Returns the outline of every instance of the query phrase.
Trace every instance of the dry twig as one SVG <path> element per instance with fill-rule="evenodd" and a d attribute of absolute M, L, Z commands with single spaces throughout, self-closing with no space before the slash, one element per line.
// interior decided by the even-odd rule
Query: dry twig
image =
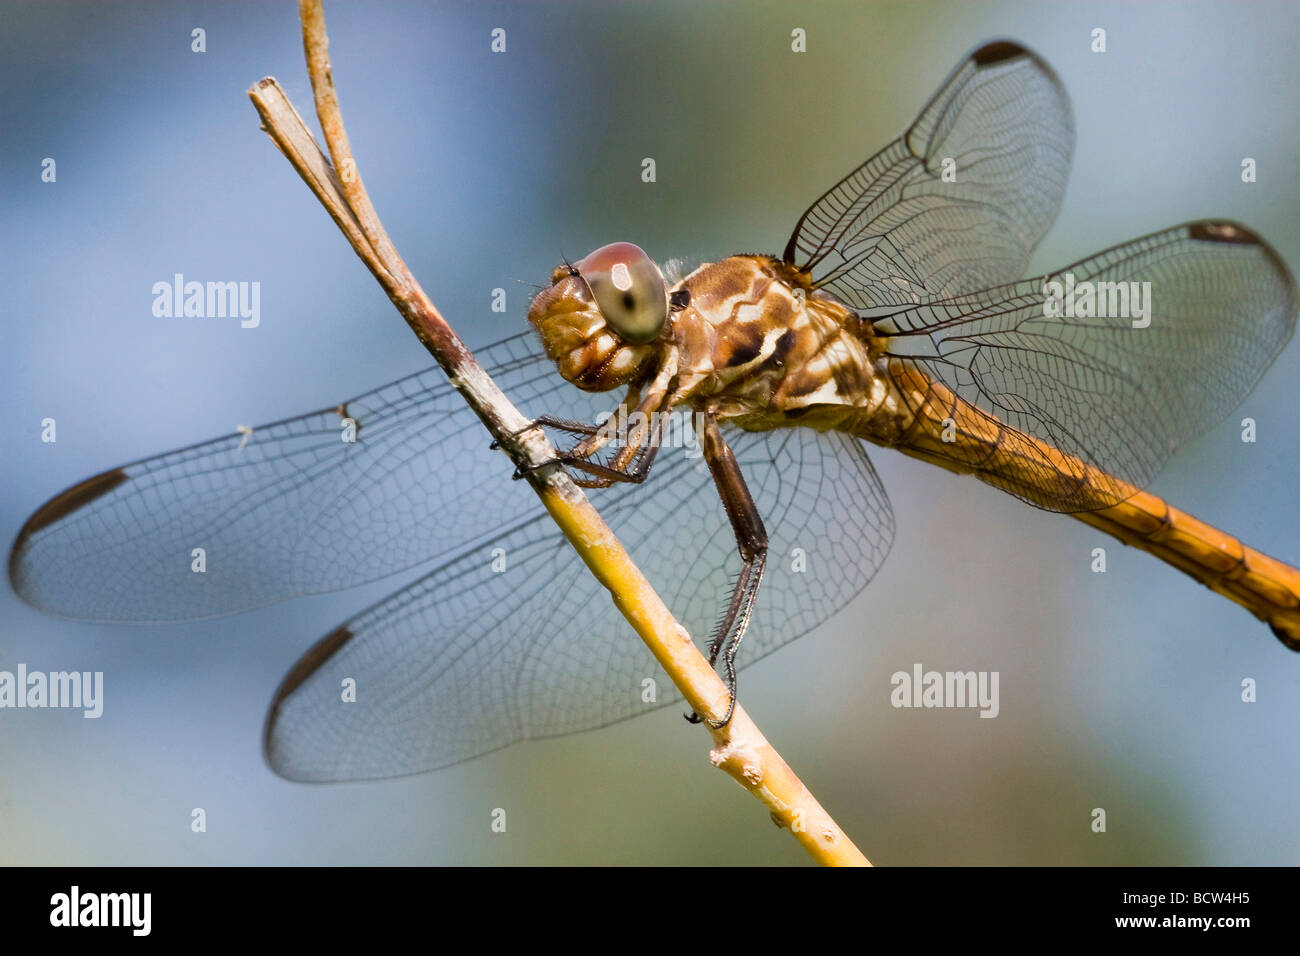
<path fill-rule="evenodd" d="M 334 90 L 323 13 L 319 0 L 300 0 L 305 52 L 320 123 L 334 163 L 325 156 L 274 78 L 264 78 L 248 91 L 269 135 L 321 202 L 419 338 L 493 436 L 525 470 L 528 480 L 557 525 L 683 694 L 689 706 L 702 715 L 723 715 L 728 705 L 728 690 L 680 624 L 676 621 L 578 487 L 560 466 L 536 468 L 555 457 L 555 450 L 539 428 L 521 432 L 528 422 L 482 369 L 415 280 L 393 246 L 372 207 L 353 158 Z M 834 865 L 868 865 L 867 861 L 775 751 L 739 705 L 731 721 L 719 730 L 702 721 L 715 740 L 709 757 L 768 807 L 775 822 L 788 828 L 818 862 Z"/>

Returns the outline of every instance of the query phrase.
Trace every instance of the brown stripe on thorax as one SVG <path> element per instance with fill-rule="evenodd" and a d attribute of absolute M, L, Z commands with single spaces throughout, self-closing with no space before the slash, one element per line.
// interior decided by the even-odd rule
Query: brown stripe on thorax
<path fill-rule="evenodd" d="M 805 414 L 811 406 L 867 406 L 878 402 L 884 390 L 875 380 L 868 344 L 849 330 L 862 328 L 856 316 L 838 301 L 806 287 L 788 265 L 764 256 L 735 256 L 703 268 L 683 282 L 691 293 L 691 310 L 679 317 L 675 335 L 682 358 L 682 389 L 677 398 L 711 406 L 722 418 L 743 419 L 754 427 L 780 427 Z M 831 416 L 813 416 L 819 422 L 842 421 L 842 411 Z"/>

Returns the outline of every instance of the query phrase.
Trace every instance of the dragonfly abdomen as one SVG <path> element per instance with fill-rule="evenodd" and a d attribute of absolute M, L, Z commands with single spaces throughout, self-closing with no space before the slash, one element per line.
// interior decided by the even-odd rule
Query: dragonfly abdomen
<path fill-rule="evenodd" d="M 1162 560 L 1247 609 L 1269 625 L 1289 650 L 1300 651 L 1300 571 L 1246 545 L 1236 538 L 1168 504 L 1164 500 L 1021 431 L 1009 428 L 992 414 L 969 403 L 916 368 L 894 362 L 887 377 L 895 389 L 892 401 L 878 411 L 845 419 L 842 429 L 865 439 L 896 447 L 905 453 L 959 473 L 969 473 L 1044 509 L 1064 512 Z"/>
<path fill-rule="evenodd" d="M 1300 571 L 1244 544 L 1240 540 L 1172 506 L 1157 496 L 1137 490 L 1131 498 L 1100 511 L 1074 514 L 1076 518 L 1157 557 L 1184 572 L 1220 594 L 1247 608 L 1267 623 L 1287 648 L 1300 653 Z"/>

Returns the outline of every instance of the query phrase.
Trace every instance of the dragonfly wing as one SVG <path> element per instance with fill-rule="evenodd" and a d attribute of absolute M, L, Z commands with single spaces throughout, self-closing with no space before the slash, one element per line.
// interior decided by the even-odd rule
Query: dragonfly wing
<path fill-rule="evenodd" d="M 929 451 L 1040 507 L 1068 512 L 1105 508 L 1149 484 L 1176 448 L 1215 425 L 1244 399 L 1295 331 L 1298 304 L 1297 287 L 1288 267 L 1259 236 L 1234 223 L 1202 221 L 1179 226 L 1116 246 L 1054 274 L 899 312 L 878 324 L 889 345 L 895 382 L 906 384 L 916 369 L 983 413 L 986 424 L 1002 436 L 995 451 L 958 433 L 946 442 L 926 441 Z M 945 400 L 938 400 L 920 424 L 923 437 L 942 428 Z M 1095 468 L 1133 488 L 1094 475 L 1082 486 L 1080 466 Z M 1042 447 L 1042 443 L 1077 460 L 1072 465 Z M 1066 312 L 1066 291 L 1073 288 L 1071 315 Z M 977 420 L 970 431 L 985 431 Z"/>
<path fill-rule="evenodd" d="M 524 489 L 511 486 L 509 462 L 490 449 L 487 433 L 438 368 L 397 381 L 333 408 L 234 434 L 113 469 L 65 491 L 36 512 L 21 531 L 10 558 L 10 576 L 17 593 L 37 608 L 66 617 L 116 621 L 159 621 L 203 618 L 249 609 L 301 594 L 338 590 L 409 568 L 511 526 L 538 504 Z M 569 412 L 587 419 L 598 402 L 560 380 L 530 333 L 502 341 L 479 354 L 483 365 L 523 409 Z M 346 442 L 345 417 L 355 422 L 355 442 Z M 191 569 L 201 547 L 206 570 Z"/>
<path fill-rule="evenodd" d="M 547 521 L 534 521 L 464 554 L 348 622 L 305 655 L 284 682 L 267 718 L 266 751 L 272 767 L 284 777 L 312 781 L 370 779 L 427 771 L 461 761 L 519 741 L 603 726 L 679 700 L 680 695 L 574 552 Z M 863 588 L 883 561 L 893 537 L 892 511 L 859 441 L 800 429 L 771 435 L 739 433 L 729 438 L 772 535 L 769 570 L 739 662 L 746 665 L 815 627 Z M 701 646 L 706 642 L 741 562 L 704 461 L 665 448 L 648 483 L 599 491 L 595 504 L 659 593 Z M 355 702 L 344 700 L 344 686 L 355 686 Z"/>
<path fill-rule="evenodd" d="M 873 156 L 819 198 L 801 217 L 785 250 L 784 260 L 814 277 L 814 285 L 861 309 L 914 304 L 995 286 L 1022 277 L 1032 250 L 1054 221 L 1063 197 L 1073 151 L 1073 123 L 1067 93 L 1049 67 L 1031 51 L 1004 40 L 977 48 L 948 78 L 906 134 Z"/>

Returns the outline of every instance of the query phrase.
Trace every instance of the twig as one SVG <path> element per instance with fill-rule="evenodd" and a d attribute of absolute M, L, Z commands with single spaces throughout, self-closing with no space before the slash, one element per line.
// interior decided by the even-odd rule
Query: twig
<path fill-rule="evenodd" d="M 483 370 L 420 287 L 392 245 L 370 203 L 349 147 L 333 84 L 323 14 L 319 0 L 299 0 L 305 51 L 321 125 L 333 158 L 332 166 L 275 80 L 266 77 L 248 91 L 267 132 L 321 202 L 419 338 L 493 436 L 525 470 L 528 480 L 554 521 L 683 694 L 688 705 L 701 715 L 725 714 L 729 690 L 677 622 L 578 487 L 561 466 L 539 467 L 556 456 L 549 440 L 539 429 L 523 431 L 528 422 Z M 766 740 L 739 705 L 731 721 L 721 729 L 708 727 L 715 741 L 709 757 L 768 807 L 775 822 L 788 828 L 815 859 L 829 865 L 870 865 Z"/>

